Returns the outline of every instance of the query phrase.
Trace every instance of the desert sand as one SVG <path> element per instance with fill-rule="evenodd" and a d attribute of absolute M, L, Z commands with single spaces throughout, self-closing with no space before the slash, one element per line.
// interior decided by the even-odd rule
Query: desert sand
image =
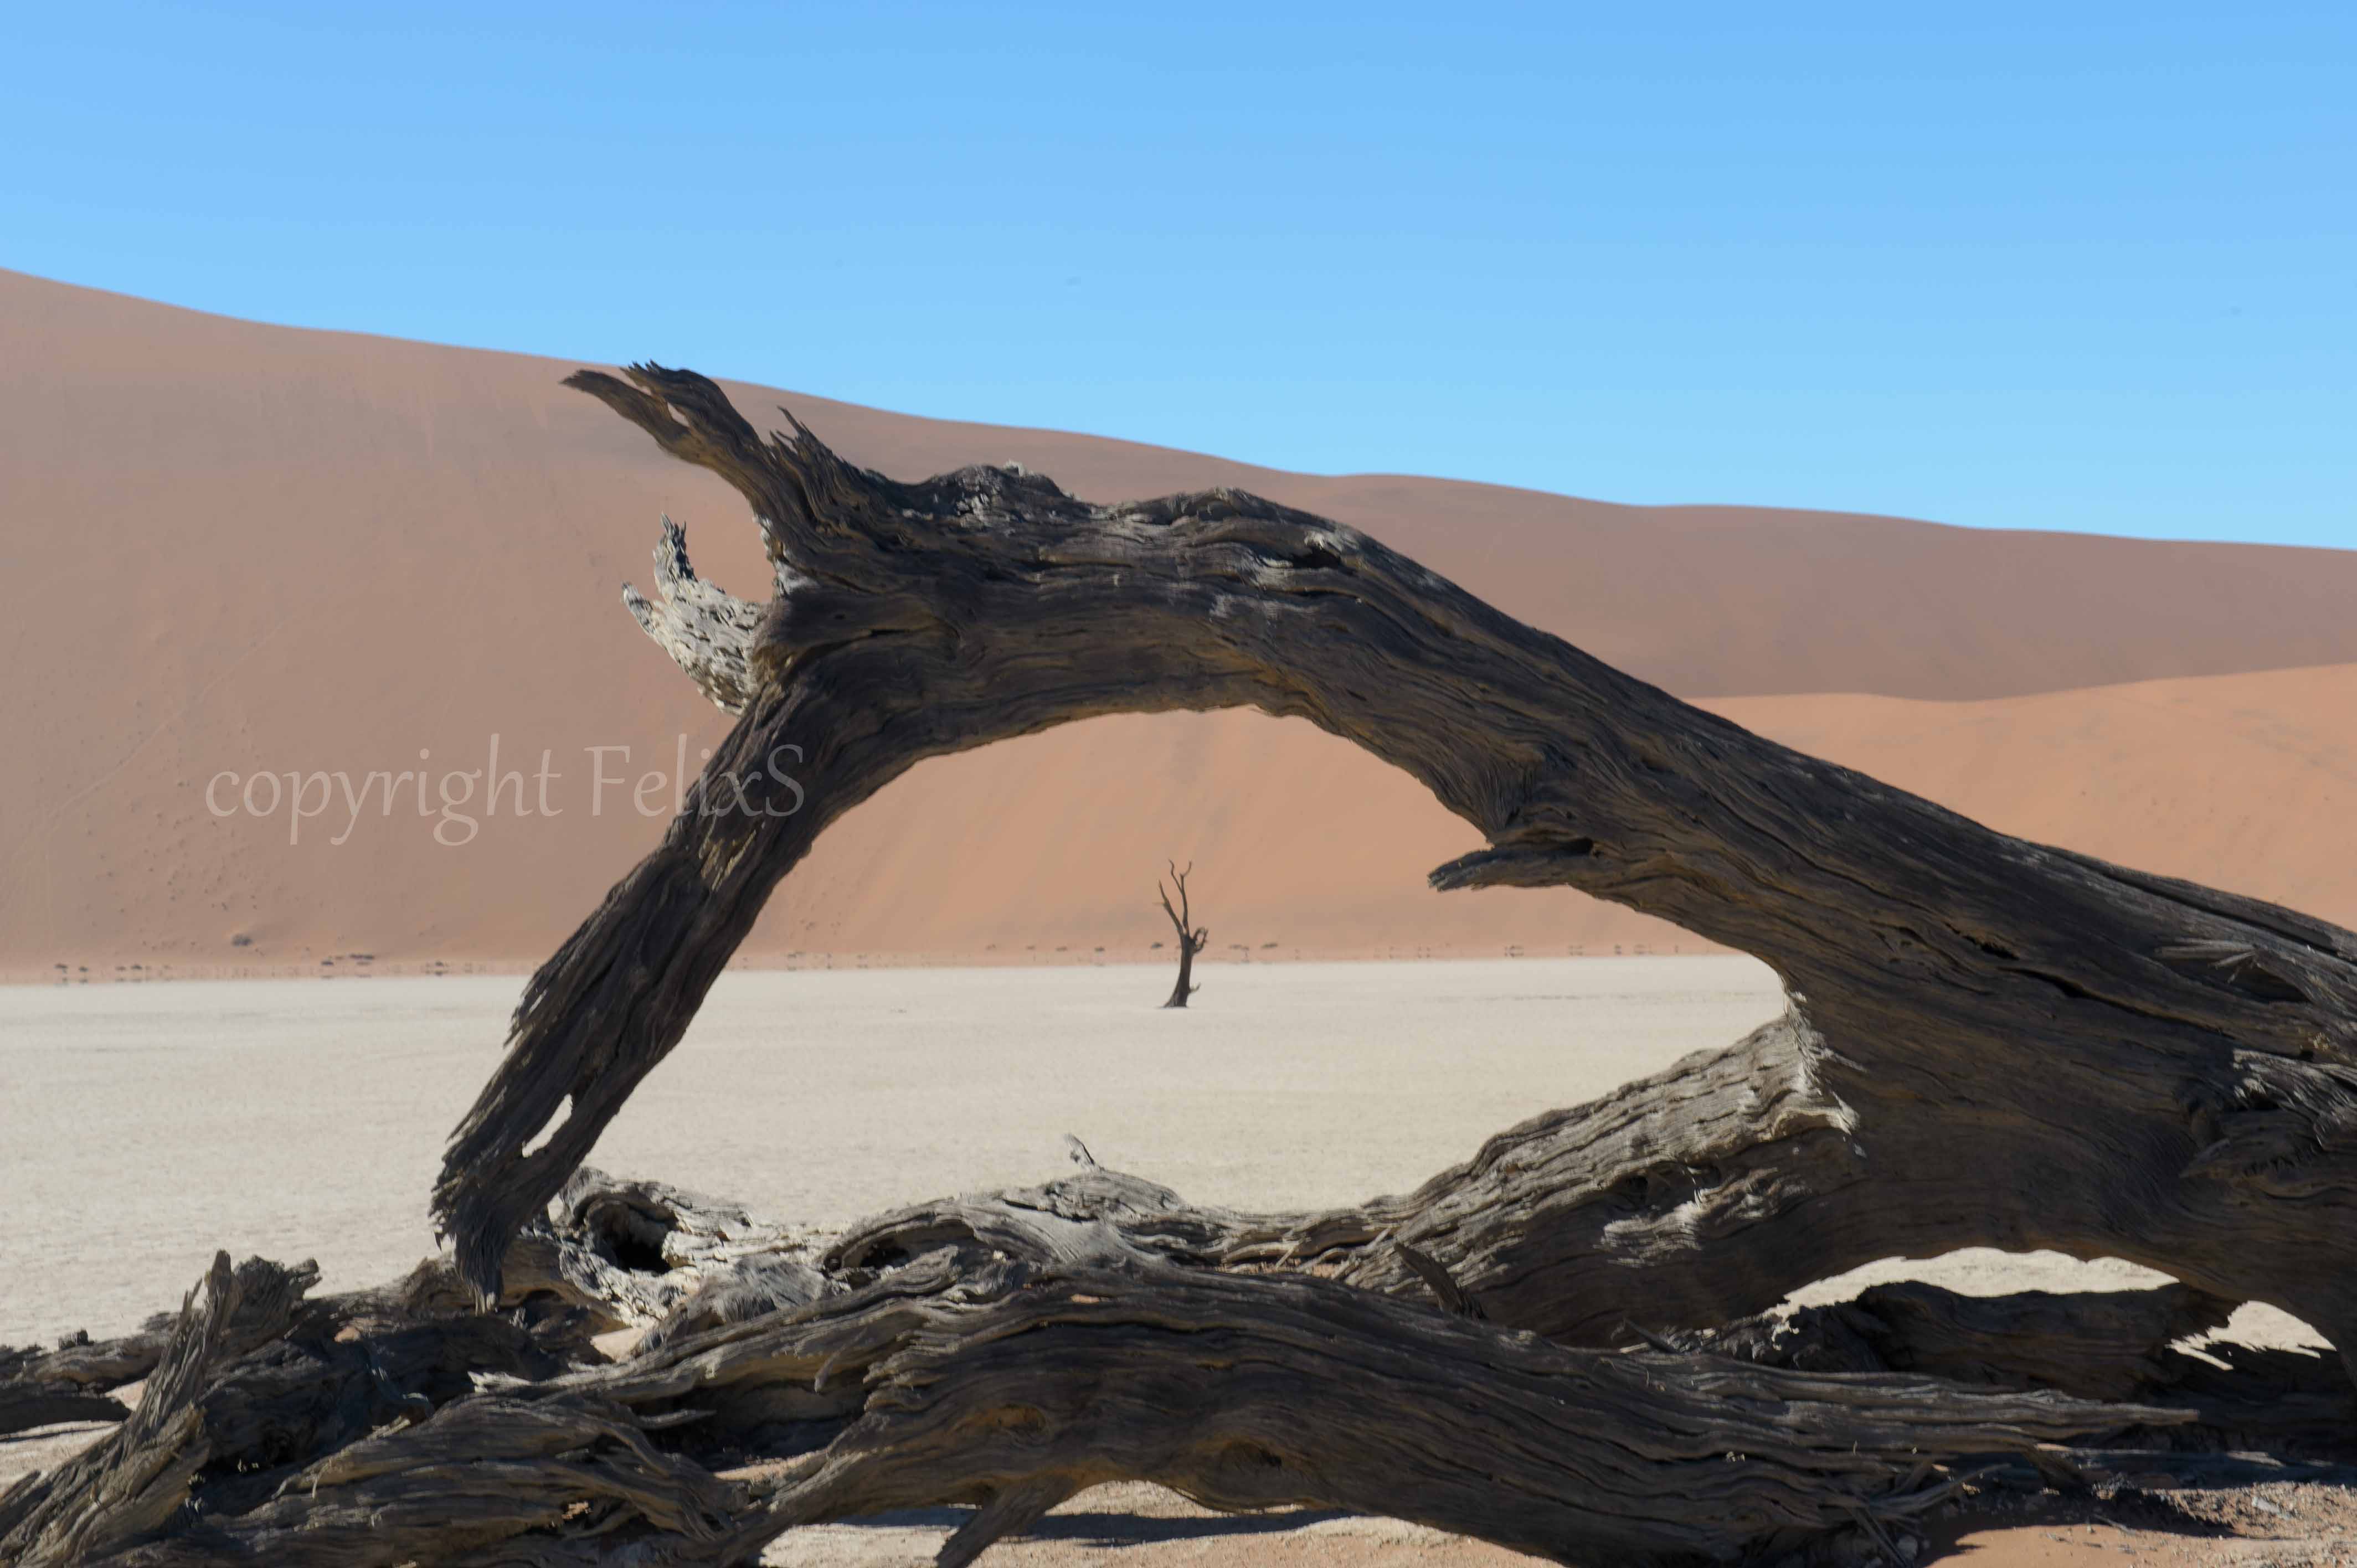
<path fill-rule="evenodd" d="M 1270 1209 L 1334 1205 L 1412 1187 L 1527 1114 L 1591 1098 L 1697 1048 L 1728 1043 L 1779 1010 L 1781 993 L 1766 967 L 1738 957 L 1412 964 L 1203 964 L 1196 1006 L 1167 1013 L 1168 970 L 1130 966 L 730 973 L 718 984 L 682 1045 L 637 1092 L 597 1145 L 593 1164 L 734 1198 L 769 1217 L 828 1227 L 931 1195 L 1038 1182 L 1064 1167 L 1063 1134 L 1079 1135 L 1102 1163 L 1152 1176 L 1199 1200 Z M 14 1193 L 10 1240 L 76 1283 L 60 1295 L 31 1273 L 0 1276 L 0 1344 L 81 1328 L 112 1335 L 180 1297 L 215 1251 L 318 1259 L 328 1290 L 390 1279 L 434 1250 L 424 1206 L 446 1136 L 491 1071 L 519 985 L 506 977 L 0 988 L 0 1187 Z"/>
<path fill-rule="evenodd" d="M 601 1165 L 738 1197 L 767 1215 L 826 1226 L 932 1193 L 1034 1182 L 1060 1169 L 1062 1133 L 1078 1133 L 1101 1161 L 1152 1176 L 1199 1199 L 1263 1208 L 1333 1204 L 1412 1186 L 1524 1114 L 1584 1099 L 1744 1032 L 1781 1004 L 1772 974 L 1742 957 L 1663 957 L 1436 963 L 1206 963 L 1193 1009 L 1159 1010 L 1167 971 L 1137 966 L 742 972 L 724 976 L 685 1041 L 612 1124 L 594 1156 Z M 0 1273 L 0 1343 L 125 1330 L 181 1297 L 215 1248 L 319 1261 L 328 1291 L 391 1278 L 433 1248 L 423 1205 L 444 1135 L 490 1069 L 516 983 L 483 977 L 0 988 L 0 1187 L 11 1194 L 8 1253 L 44 1264 Z M 1212 1517 L 1157 1488 L 1123 1485 L 1075 1498 L 1037 1536 L 996 1549 L 1008 1568 L 1088 1564 L 1360 1564 L 1476 1568 L 1527 1560 L 1408 1524 L 1335 1516 Z M 2032 1525 L 1971 1516 L 1950 1522 L 1963 1562 L 1997 1565 L 2115 1561 L 2132 1545 L 2154 1562 L 2257 1562 L 2177 1533 L 2047 1514 Z M 1926 1277 L 1962 1290 L 2123 1288 L 2159 1277 L 2124 1262 L 1974 1251 L 1924 1262 L 1889 1261 L 1812 1287 L 1802 1300 L 1838 1300 L 1877 1278 Z M 926 1562 L 959 1516 L 944 1510 L 795 1532 L 765 1560 L 806 1568 L 892 1568 Z M 78 1426 L 0 1442 L 0 1484 L 87 1445 L 102 1429 Z M 2252 1514 L 2259 1524 L 2327 1532 L 2350 1522 L 2330 1489 L 2283 1487 L 2285 1514 Z M 2263 1343 L 2314 1342 L 2301 1324 L 2246 1306 L 2229 1331 Z"/>
<path fill-rule="evenodd" d="M 0 632 L 8 762 L 0 771 L 0 972 L 15 980 L 532 965 L 658 837 L 680 779 L 724 726 L 615 602 L 625 578 L 643 584 L 658 512 L 681 518 L 706 573 L 751 594 L 764 575 L 741 501 L 558 382 L 569 362 L 240 322 L 0 273 L 0 507 L 13 611 Z M 1019 460 L 1095 499 L 1236 483 L 1360 525 L 1535 624 L 1766 733 L 1858 765 L 2010 831 L 2357 919 L 2357 839 L 2312 830 L 2346 814 L 2357 705 L 2357 553 L 1976 532 L 1903 520 L 1713 506 L 1638 508 L 1428 478 L 1290 475 L 1127 442 L 921 419 L 739 385 L 748 413 L 785 400 L 851 457 L 908 476 L 975 461 Z M 1160 930 L 1149 878 L 1167 854 L 1194 860 L 1216 951 L 1258 958 L 1693 950 L 1695 939 L 1565 890 L 1430 894 L 1421 875 L 1472 840 L 1411 782 L 1299 723 L 1238 714 L 1107 720 L 924 766 L 846 817 L 790 883 L 746 948 L 749 962 L 1072 962 L 1148 958 Z M 479 792 L 447 819 L 411 784 L 394 810 L 369 774 L 514 774 L 488 817 Z"/>

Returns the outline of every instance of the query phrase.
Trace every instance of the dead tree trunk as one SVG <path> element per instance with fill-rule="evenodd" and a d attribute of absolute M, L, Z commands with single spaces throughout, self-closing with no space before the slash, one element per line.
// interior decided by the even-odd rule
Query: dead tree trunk
<path fill-rule="evenodd" d="M 221 1259 L 180 1316 L 126 1340 L 34 1356 L 22 1376 L 74 1379 L 94 1392 L 148 1378 L 136 1415 L 78 1459 L 0 1494 L 0 1562 L 23 1564 L 370 1563 L 738 1563 L 794 1526 L 913 1506 L 972 1508 L 940 1560 L 960 1564 L 1069 1495 L 1105 1478 L 1155 1479 L 1217 1508 L 1336 1507 L 1422 1520 L 1567 1562 L 1702 1563 L 1823 1546 L 1825 1561 L 1859 1560 L 1837 1537 L 1893 1532 L 1994 1465 L 2064 1481 L 2122 1473 L 2201 1473 L 2212 1449 L 2345 1432 L 2352 1393 L 2336 1363 L 2282 1352 L 2225 1369 L 2169 1342 L 2221 1321 L 2226 1304 L 2178 1286 L 2106 1295 L 1963 1298 L 1921 1286 L 1884 1287 L 1852 1304 L 1619 1353 L 1566 1348 L 1483 1321 L 1429 1259 L 1416 1265 L 1444 1309 L 1291 1270 L 1271 1274 L 1217 1266 L 1241 1219 L 1094 1164 L 1076 1144 L 1077 1171 L 1037 1188 L 937 1201 L 866 1221 L 826 1249 L 712 1199 L 584 1171 L 511 1251 L 502 1314 L 480 1315 L 440 1261 L 378 1290 L 308 1300 L 312 1271 Z M 593 1348 L 587 1329 L 647 1327 L 619 1362 Z M 2136 1451 L 2054 1451 L 2056 1440 L 2111 1433 Z"/>
<path fill-rule="evenodd" d="M 1112 1218 L 1157 1208 L 1183 1230 L 1187 1209 L 1163 1189 L 1092 1167 L 1055 1187 L 913 1210 L 822 1261 L 747 1311 L 712 1310 L 738 1283 L 707 1276 L 628 1358 L 608 1363 L 568 1334 L 565 1302 L 600 1320 L 639 1321 L 694 1267 L 583 1271 L 552 1312 L 473 1315 L 438 1264 L 383 1290 L 308 1301 L 308 1272 L 221 1257 L 154 1352 L 146 1399 L 114 1433 L 59 1470 L 0 1494 L 0 1560 L 31 1568 L 263 1562 L 290 1565 L 649 1563 L 738 1564 L 796 1525 L 945 1503 L 974 1509 L 938 1560 L 959 1564 L 1103 1479 L 1157 1480 L 1215 1508 L 1330 1507 L 1411 1519 L 1570 1563 L 1695 1563 L 1778 1553 L 1847 1532 L 1896 1529 L 1947 1497 L 1975 1466 L 2080 1434 L 2189 1423 L 2196 1412 L 1999 1387 L 1968 1390 L 1914 1373 L 1832 1371 L 1704 1353 L 1583 1351 L 1298 1273 L 1266 1277 L 1197 1268 Z M 719 1208 L 602 1181 L 579 1186 L 541 1245 L 597 1247 L 609 1199 L 633 1211 L 660 1252 L 698 1251 Z M 888 1257 L 884 1233 L 912 1243 L 927 1213 L 939 1243 Z M 2147 1336 L 2158 1319 L 2114 1312 Z"/>
<path fill-rule="evenodd" d="M 1185 873 L 1178 870 L 1173 862 L 1169 863 L 1171 875 L 1178 887 L 1178 904 L 1174 910 L 1168 892 L 1157 884 L 1161 905 L 1175 928 L 1178 952 L 1178 968 L 1175 988 L 1165 1004 L 1165 1008 L 1185 1008 L 1197 987 L 1191 982 L 1191 964 L 1196 954 L 1203 949 L 1208 940 L 1208 929 L 1191 927 L 1186 878 L 1192 871 L 1192 863 Z"/>
<path fill-rule="evenodd" d="M 763 442 L 701 377 L 645 368 L 577 382 L 747 494 L 771 545 L 777 592 L 759 608 L 698 582 L 668 519 L 656 562 L 663 603 L 625 592 L 641 624 L 738 724 L 666 836 L 527 987 L 507 1058 L 455 1136 L 435 1198 L 468 1288 L 436 1263 L 388 1289 L 309 1303 L 306 1271 L 221 1261 L 169 1332 L 0 1359 L 0 1411 L 94 1399 L 145 1371 L 140 1407 L 89 1455 L 0 1494 L 0 1560 L 28 1563 L 739 1562 L 793 1525 L 920 1503 L 974 1507 L 941 1560 L 960 1563 L 1096 1479 L 1157 1479 L 1222 1509 L 1322 1503 L 1423 1520 L 1566 1561 L 1724 1563 L 1906 1519 L 1953 1487 L 1960 1464 L 2122 1426 L 2347 1430 L 2350 1386 L 2301 1365 L 2179 1365 L 2162 1342 L 2245 1298 L 2273 1301 L 2356 1346 L 2357 937 L 2286 910 L 2022 843 L 1698 713 L 1508 618 L 1354 532 L 1232 491 L 1096 508 L 1012 470 L 974 469 L 909 486 L 847 467 L 806 433 Z M 1103 712 L 1243 704 L 1309 718 L 1416 775 L 1491 844 L 1433 875 L 1437 886 L 1567 884 L 1619 899 L 1766 958 L 1787 980 L 1787 1015 L 1730 1047 L 1507 1132 L 1415 1193 L 1320 1215 L 1201 1209 L 1151 1184 L 1093 1167 L 1036 1190 L 929 1205 L 865 1222 L 817 1258 L 726 1205 L 576 1169 L 598 1133 L 680 1034 L 771 888 L 832 821 L 919 759 Z M 1902 1292 L 1787 1326 L 1741 1321 L 1798 1284 L 1869 1259 L 1977 1243 L 2122 1255 L 2173 1272 L 2190 1286 L 2136 1299 L 1980 1303 Z M 587 1337 L 611 1325 L 651 1325 L 636 1353 L 609 1365 Z M 1592 1350 L 1633 1326 L 1646 1349 Z"/>
<path fill-rule="evenodd" d="M 625 595 L 642 625 L 737 723 L 664 840 L 530 983 L 504 1062 L 455 1135 L 435 1202 L 468 1279 L 495 1293 L 508 1240 L 559 1187 L 640 1079 L 670 1050 L 771 889 L 831 822 L 918 760 L 1102 713 L 1245 705 L 1308 719 L 1415 775 L 1491 844 L 1432 874 L 1437 886 L 1568 885 L 1663 918 L 1774 965 L 1792 1000 L 1782 1024 L 1648 1086 L 1524 1125 L 1415 1195 L 1289 1226 L 1303 1246 L 1357 1250 L 1390 1224 L 1502 1323 L 1591 1338 L 1622 1317 L 1705 1326 L 1768 1307 L 1793 1286 L 1874 1258 L 1982 1245 L 2130 1258 L 2227 1300 L 2268 1300 L 2357 1348 L 2357 936 L 2283 908 L 2022 842 L 1694 709 L 1501 614 L 1355 531 L 1232 490 L 1108 507 L 1076 501 L 1040 476 L 978 467 L 910 485 L 850 467 L 804 430 L 764 441 L 702 377 L 645 367 L 573 379 L 682 456 L 727 478 L 750 502 L 777 568 L 769 605 L 741 603 L 694 579 L 674 526 L 657 553 L 662 602 Z M 1401 1268 L 1389 1251 L 1354 1265 L 1372 1284 Z M 776 764 L 793 756 L 792 800 Z"/>

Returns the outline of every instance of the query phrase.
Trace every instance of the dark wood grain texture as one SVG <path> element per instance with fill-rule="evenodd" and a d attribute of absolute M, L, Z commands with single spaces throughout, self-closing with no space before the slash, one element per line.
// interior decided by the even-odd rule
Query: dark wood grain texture
<path fill-rule="evenodd" d="M 171 1331 L 137 1412 L 88 1454 L 0 1498 L 0 1560 L 20 1564 L 185 1564 L 743 1563 L 793 1527 L 920 1506 L 972 1509 L 939 1559 L 961 1564 L 1069 1497 L 1108 1479 L 1155 1480 L 1217 1509 L 1339 1508 L 1421 1520 L 1568 1563 L 1696 1563 L 1799 1550 L 1904 1525 L 1980 1466 L 2076 1436 L 2190 1423 L 2192 1412 L 1887 1371 L 1830 1373 L 1708 1352 L 1581 1349 L 1297 1271 L 1265 1275 L 1200 1267 L 1142 1238 L 1141 1204 L 1183 1224 L 1184 1206 L 1152 1185 L 1089 1166 L 1069 1186 L 940 1205 L 937 1244 L 911 1255 L 880 1238 L 919 1239 L 907 1216 L 718 1313 L 712 1299 L 747 1283 L 642 1259 L 570 1292 L 608 1291 L 607 1316 L 643 1321 L 648 1300 L 687 1294 L 623 1359 L 550 1353 L 547 1319 L 476 1312 L 442 1263 L 380 1291 L 307 1301 L 307 1271 L 220 1259 Z"/>
<path fill-rule="evenodd" d="M 1410 772 L 1490 843 L 1432 875 L 1438 887 L 1566 886 L 1617 900 L 1765 960 L 1787 983 L 1789 1015 L 1728 1050 L 1598 1102 L 1526 1122 L 1412 1196 L 1295 1220 L 1272 1243 L 1381 1288 L 1407 1288 L 1415 1272 L 1375 1236 L 1405 1239 L 1499 1322 L 1577 1341 L 1608 1337 L 1631 1320 L 1704 1327 L 1766 1309 L 1792 1287 L 1873 1259 L 1982 1245 L 2130 1258 L 2226 1300 L 2267 1300 L 2319 1326 L 2347 1352 L 2357 1336 L 2357 937 L 2294 911 L 2010 838 L 1863 775 L 1799 754 L 1684 703 L 1504 615 L 1354 530 L 1232 490 L 1101 507 L 1075 500 L 1041 476 L 985 467 L 908 484 L 849 467 L 800 425 L 765 439 L 701 376 L 646 367 L 572 378 L 682 458 L 716 471 L 748 499 L 775 564 L 773 597 L 755 607 L 694 580 L 678 529 L 664 523 L 661 602 L 628 596 L 640 620 L 737 724 L 663 841 L 532 980 L 503 1063 L 454 1136 L 434 1202 L 470 1281 L 494 1294 L 508 1240 L 560 1187 L 641 1078 L 670 1049 L 771 891 L 831 822 L 918 761 L 1102 713 L 1243 706 L 1307 719 Z"/>
<path fill-rule="evenodd" d="M 2273 1302 L 2357 1348 L 2357 937 L 2291 911 L 2022 842 L 1703 714 L 1505 616 L 1352 530 L 1232 490 L 1098 507 L 1011 467 L 902 483 L 845 465 L 802 428 L 764 439 L 700 376 L 642 367 L 573 378 L 681 457 L 717 471 L 745 496 L 770 546 L 774 593 L 754 606 L 697 579 L 676 526 L 663 520 L 654 600 L 626 590 L 630 610 L 698 686 L 739 720 L 664 837 L 527 985 L 505 1058 L 453 1137 L 433 1203 L 455 1252 L 381 1290 L 311 1300 L 309 1271 L 221 1259 L 177 1318 L 126 1340 L 0 1357 L 0 1397 L 92 1399 L 145 1376 L 139 1405 L 91 1452 L 0 1497 L 0 1562 L 30 1563 L 739 1563 L 796 1525 L 928 1504 L 972 1509 L 940 1559 L 960 1564 L 1097 1481 L 1157 1480 L 1221 1509 L 1308 1505 L 1394 1514 L 1569 1563 L 1725 1563 L 1874 1544 L 1996 1455 L 2068 1477 L 2060 1441 L 2346 1440 L 2350 1384 L 2316 1359 L 2186 1358 L 2173 1344 L 2246 1299 Z M 830 823 L 918 761 L 1102 713 L 1242 706 L 1307 719 L 1410 772 L 1489 843 L 1432 875 L 1438 887 L 1566 886 L 1620 901 L 1764 959 L 1786 982 L 1786 1013 L 1729 1047 L 1504 1132 L 1412 1193 L 1309 1214 L 1211 1209 L 1087 1158 L 1056 1181 L 879 1214 L 823 1245 L 720 1201 L 584 1167 L 597 1134 L 672 1047 L 772 891 Z M 1789 1320 L 1760 1317 L 1793 1288 L 1867 1261 L 1970 1245 L 2126 1257 L 2177 1276 L 2166 1291 L 1983 1302 L 1904 1286 Z M 590 1336 L 640 1330 L 619 1361 Z"/>

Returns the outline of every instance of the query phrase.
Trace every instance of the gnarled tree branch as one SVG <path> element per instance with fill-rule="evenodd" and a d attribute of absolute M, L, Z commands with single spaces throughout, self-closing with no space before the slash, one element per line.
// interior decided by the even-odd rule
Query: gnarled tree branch
<path fill-rule="evenodd" d="M 571 1366 L 554 1365 L 522 1321 L 463 1311 L 432 1263 L 387 1290 L 306 1303 L 307 1273 L 221 1259 L 170 1334 L 138 1413 L 85 1456 L 0 1498 L 0 1552 L 23 1564 L 266 1562 L 284 1564 L 743 1563 L 792 1527 L 917 1506 L 972 1508 L 938 1560 L 958 1565 L 1090 1485 L 1122 1477 L 1160 1482 L 1219 1509 L 1330 1506 L 1419 1520 L 1567 1562 L 1696 1563 L 1780 1552 L 1921 1513 L 1975 1466 L 2083 1434 L 2190 1422 L 2192 1412 L 2037 1391 L 1970 1390 L 1906 1372 L 1831 1373 L 1709 1354 L 1581 1350 L 1298 1273 L 1265 1276 L 1196 1268 L 1140 1239 L 1133 1221 L 1148 1208 L 1182 1223 L 1187 1206 L 1151 1185 L 1090 1166 L 1060 1200 L 1009 1194 L 986 1221 L 992 1246 L 944 1224 L 941 1247 L 888 1257 L 872 1237 L 806 1273 L 807 1294 L 693 1324 L 690 1307 L 619 1363 L 575 1348 Z M 630 1316 L 661 1278 L 597 1278 L 608 1316 Z"/>
<path fill-rule="evenodd" d="M 739 721 L 664 840 L 531 982 L 503 1064 L 455 1135 L 435 1200 L 469 1280 L 495 1294 L 508 1239 L 555 1192 L 640 1079 L 670 1049 L 773 887 L 833 820 L 917 761 L 1101 713 L 1246 705 L 1309 720 L 1412 773 L 1491 843 L 1433 875 L 1437 886 L 1566 885 L 1627 904 L 1770 961 L 1792 998 L 1779 1032 L 1641 1091 L 1522 1128 L 1416 1196 L 1290 1227 L 1297 1250 L 1329 1251 L 1372 1226 L 1397 1231 L 1501 1321 L 1591 1337 L 1631 1299 L 1701 1326 L 1766 1307 L 1794 1284 L 1873 1258 L 1980 1244 L 2128 1257 L 2227 1299 L 2266 1299 L 2356 1345 L 2357 937 L 2292 911 L 2019 841 L 1696 710 L 1502 614 L 1356 531 L 1233 490 L 1091 506 L 1035 475 L 982 467 L 908 484 L 849 467 L 801 427 L 763 440 L 709 381 L 642 366 L 625 380 L 583 371 L 575 383 L 744 493 L 768 539 L 780 588 L 748 632 L 742 606 L 660 639 Z M 1408 1289 L 1390 1252 L 1351 1267 Z M 1603 1278 L 1621 1282 L 1600 1315 L 1584 1293 Z"/>

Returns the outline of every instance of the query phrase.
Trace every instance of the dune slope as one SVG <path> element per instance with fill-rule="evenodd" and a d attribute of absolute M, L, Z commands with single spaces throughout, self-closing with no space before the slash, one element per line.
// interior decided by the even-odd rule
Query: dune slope
<path fill-rule="evenodd" d="M 614 596 L 645 569 L 658 511 L 681 518 L 707 575 L 754 592 L 764 575 L 739 501 L 558 382 L 568 363 L 239 322 L 0 272 L 0 559 L 15 594 L 0 635 L 8 760 L 0 772 L 0 970 L 15 977 L 295 968 L 537 960 L 659 834 L 679 781 L 723 725 L 629 623 Z M 1239 484 L 1366 528 L 1511 610 L 1679 693 L 2012 829 L 2350 917 L 2357 856 L 2314 828 L 2345 794 L 2357 650 L 2357 553 L 1980 532 L 1900 520 L 1709 506 L 1638 509 L 1457 482 L 1381 476 L 1303 477 L 1103 438 L 931 421 L 740 386 L 748 413 L 785 400 L 852 458 L 903 474 L 1016 459 L 1095 498 Z M 773 909 L 748 952 L 1052 959 L 1152 950 L 1151 875 L 1166 854 L 1194 861 L 1219 956 L 1671 945 L 1675 933 L 1565 893 L 1427 894 L 1420 875 L 1469 839 L 1409 782 L 1299 725 L 1232 714 L 1110 720 L 927 766 L 845 822 Z"/>

